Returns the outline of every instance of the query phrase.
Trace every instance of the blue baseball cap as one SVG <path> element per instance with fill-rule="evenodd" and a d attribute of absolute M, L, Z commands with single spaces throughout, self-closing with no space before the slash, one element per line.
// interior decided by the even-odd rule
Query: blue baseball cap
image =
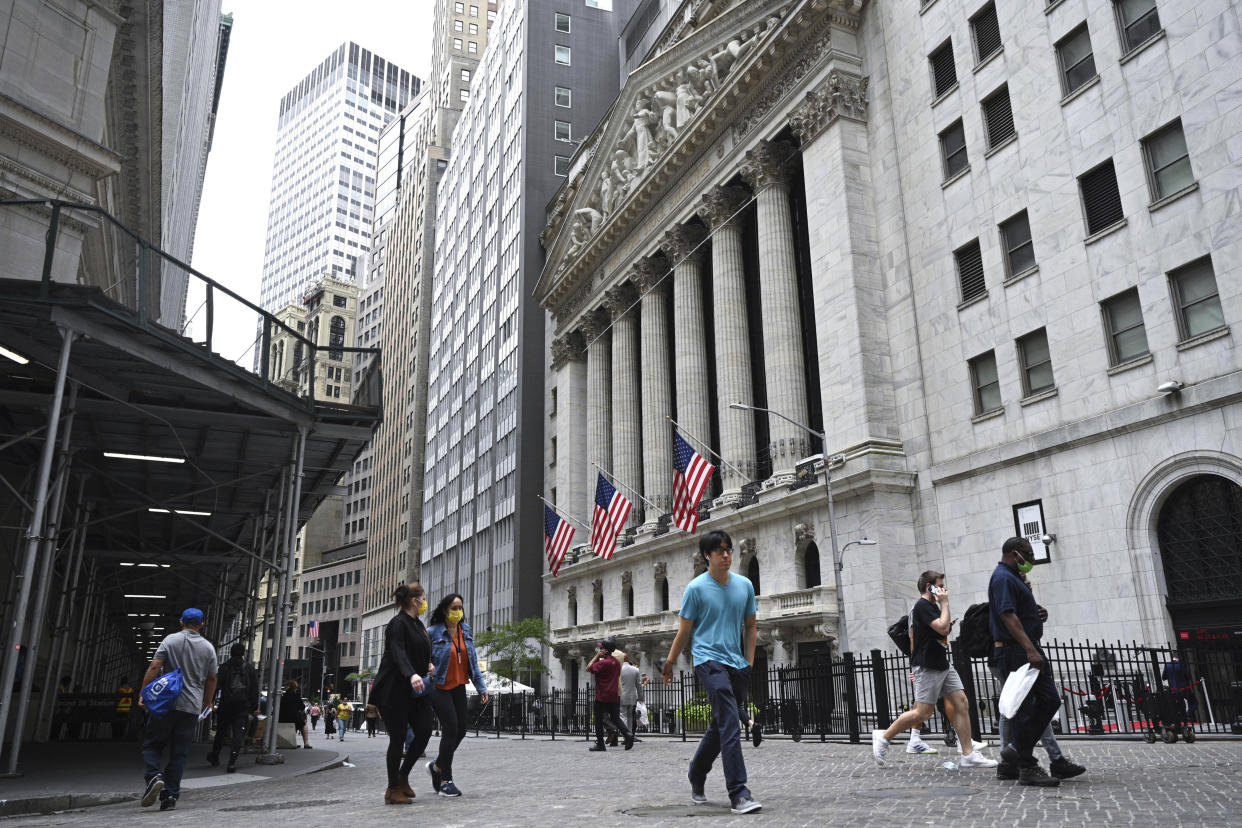
<path fill-rule="evenodd" d="M 202 625 L 205 616 L 201 610 L 194 608 L 188 608 L 183 611 L 180 619 L 181 623 L 189 625 Z"/>

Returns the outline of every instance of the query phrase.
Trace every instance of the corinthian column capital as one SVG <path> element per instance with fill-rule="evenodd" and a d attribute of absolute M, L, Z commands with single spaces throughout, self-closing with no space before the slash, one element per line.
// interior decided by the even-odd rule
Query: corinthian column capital
<path fill-rule="evenodd" d="M 608 328 L 611 322 L 610 314 L 603 308 L 597 308 L 586 313 L 583 318 L 579 328 L 584 341 L 588 344 L 598 339 Z"/>
<path fill-rule="evenodd" d="M 585 343 L 581 334 L 577 331 L 571 331 L 565 335 L 554 339 L 551 345 L 552 360 L 551 364 L 552 370 L 557 370 L 567 363 L 575 361 L 584 361 L 586 357 Z"/>
<path fill-rule="evenodd" d="M 746 182 L 757 192 L 773 185 L 785 183 L 787 179 L 785 171 L 788 163 L 797 151 L 792 144 L 782 141 L 771 141 L 763 140 L 754 148 L 746 153 L 739 171 Z"/>
<path fill-rule="evenodd" d="M 716 186 L 702 196 L 703 205 L 698 209 L 698 214 L 707 224 L 710 229 L 714 231 L 725 224 L 738 219 L 737 214 L 746 203 L 750 196 L 748 191 L 740 187 L 734 187 Z"/>
<path fill-rule="evenodd" d="M 865 123 L 868 91 L 868 78 L 842 73 L 834 69 L 820 85 L 807 93 L 804 102 L 791 114 L 790 125 L 804 147 L 840 117 Z"/>
<path fill-rule="evenodd" d="M 624 282 L 605 292 L 605 306 L 608 312 L 614 320 L 630 311 L 637 301 L 637 292 L 632 284 L 628 282 Z"/>
<path fill-rule="evenodd" d="M 641 259 L 635 264 L 633 278 L 640 291 L 644 294 L 659 288 L 669 270 L 669 263 L 667 258 L 661 254 Z"/>
<path fill-rule="evenodd" d="M 675 262 L 688 261 L 700 261 L 703 257 L 703 248 L 700 243 L 707 237 L 704 229 L 696 224 L 689 225 L 678 225 L 666 231 L 662 240 L 661 247 Z"/>

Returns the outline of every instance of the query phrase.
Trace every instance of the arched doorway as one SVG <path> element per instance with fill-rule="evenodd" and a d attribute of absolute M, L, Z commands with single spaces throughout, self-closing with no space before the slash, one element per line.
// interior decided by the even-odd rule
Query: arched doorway
<path fill-rule="evenodd" d="M 801 552 L 802 573 L 803 577 L 801 587 L 806 588 L 820 587 L 822 583 L 819 552 L 817 545 L 814 541 L 809 541 Z"/>
<path fill-rule="evenodd" d="M 1168 497 L 1160 508 L 1157 520 L 1157 534 L 1167 589 L 1167 607 L 1175 630 L 1180 634 L 1187 631 L 1191 640 L 1216 637 L 1212 633 L 1231 635 L 1234 630 L 1242 630 L 1242 601 L 1238 600 L 1238 584 L 1242 582 L 1242 487 L 1220 475 L 1200 474 L 1185 480 Z"/>
<path fill-rule="evenodd" d="M 751 558 L 747 568 L 747 577 L 752 583 L 756 595 L 761 595 L 760 574 L 760 567 L 757 555 Z"/>

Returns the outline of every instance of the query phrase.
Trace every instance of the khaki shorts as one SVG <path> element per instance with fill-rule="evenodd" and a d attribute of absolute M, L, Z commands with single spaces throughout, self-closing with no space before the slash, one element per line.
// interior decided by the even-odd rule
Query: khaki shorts
<path fill-rule="evenodd" d="M 915 676 L 914 702 L 934 706 L 939 699 L 956 691 L 964 691 L 964 686 L 956 670 L 951 667 L 946 670 L 933 670 L 916 666 L 912 670 Z"/>

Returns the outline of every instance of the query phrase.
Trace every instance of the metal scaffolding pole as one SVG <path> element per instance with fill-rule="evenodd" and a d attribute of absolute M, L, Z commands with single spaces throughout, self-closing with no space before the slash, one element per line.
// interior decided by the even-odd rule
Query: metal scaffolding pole
<path fill-rule="evenodd" d="M 81 609 L 77 611 L 76 627 L 73 637 L 73 658 L 69 675 L 69 688 L 76 685 L 83 654 L 83 645 L 86 632 L 86 619 L 93 617 L 93 609 L 97 601 L 95 591 L 98 580 L 97 564 L 91 561 L 85 591 L 82 596 Z"/>
<path fill-rule="evenodd" d="M 247 661 L 254 662 L 255 658 L 254 647 L 254 634 L 257 627 L 256 621 L 258 586 L 262 576 L 261 558 L 250 555 L 247 582 L 248 590 L 246 608 L 243 616 L 244 628 L 250 630 L 246 637 Z M 262 549 L 263 535 L 270 513 L 271 490 L 265 493 L 263 514 L 256 523 L 251 545 L 253 551 L 261 557 Z M 262 652 L 260 643 L 260 657 Z"/>
<path fill-rule="evenodd" d="M 276 662 L 279 660 L 276 655 L 276 645 L 279 633 L 275 628 L 274 618 L 276 602 L 278 598 L 274 590 L 279 572 L 278 560 L 281 549 L 281 543 L 288 498 L 288 490 L 291 485 L 290 470 L 286 469 L 281 475 L 280 492 L 271 538 L 272 556 L 266 589 L 263 640 L 266 646 L 266 653 L 262 672 L 265 676 L 268 688 L 268 713 L 271 718 L 270 724 L 274 724 L 276 715 L 273 699 L 279 695 L 280 690 L 275 684 L 277 677 Z M 271 641 L 269 645 L 267 635 L 269 628 L 271 632 Z"/>
<path fill-rule="evenodd" d="M 274 645 L 276 652 L 274 663 L 277 669 L 274 686 L 276 695 L 269 698 L 269 711 L 273 712 L 274 721 L 279 722 L 280 692 L 284 676 L 284 643 L 286 639 L 286 628 L 291 608 L 291 585 L 297 532 L 298 512 L 300 501 L 307 435 L 306 429 L 302 427 L 299 431 L 295 460 L 295 470 L 292 481 L 292 492 L 287 505 L 285 527 L 285 556 L 281 581 L 277 632 L 279 644 Z M 277 728 L 273 725 L 270 729 L 268 756 L 275 756 Z"/>
<path fill-rule="evenodd" d="M 70 554 L 64 573 L 66 585 L 60 592 L 52 633 L 51 645 L 43 685 L 44 689 L 37 718 L 38 724 L 34 737 L 36 742 L 47 741 L 50 729 L 50 715 L 60 670 L 63 664 L 67 641 L 68 624 L 66 615 L 70 611 L 72 595 L 77 589 L 85 545 L 86 525 L 92 506 L 83 502 L 85 478 L 80 476 L 79 483 L 77 517 Z"/>
<path fill-rule="evenodd" d="M 22 639 L 25 631 L 25 618 L 28 608 L 35 564 L 47 507 L 49 482 L 59 426 L 72 343 L 78 334 L 61 328 L 62 343 L 52 402 L 48 417 L 48 429 L 41 456 L 35 491 L 34 508 L 28 530 L 16 604 L 13 608 L 12 621 L 4 656 L 3 667 L 0 671 L 0 744 L 4 744 L 10 712 L 13 689 Z M 19 720 L 15 725 L 16 737 L 14 743 L 20 741 L 21 725 Z"/>

